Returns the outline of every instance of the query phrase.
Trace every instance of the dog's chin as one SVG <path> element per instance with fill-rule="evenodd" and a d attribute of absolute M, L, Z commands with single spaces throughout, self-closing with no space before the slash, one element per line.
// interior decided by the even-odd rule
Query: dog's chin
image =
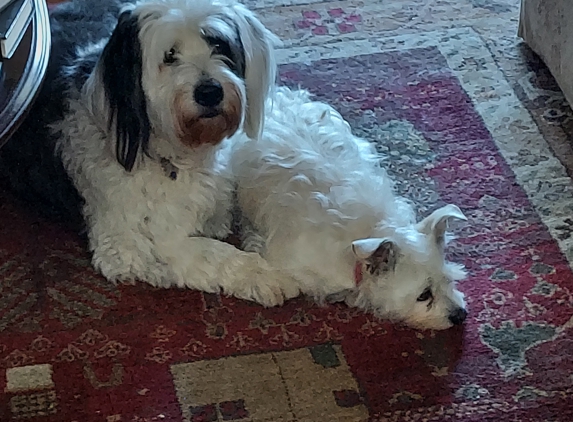
<path fill-rule="evenodd" d="M 207 119 L 216 117 L 221 114 L 221 110 L 214 108 L 216 109 L 208 109 L 202 113 L 199 117 L 200 118 L 202 118 Z"/>
<path fill-rule="evenodd" d="M 179 123 L 179 131 L 178 136 L 181 143 L 190 148 L 198 147 L 204 145 L 216 145 L 236 133 L 239 128 L 240 122 L 240 116 L 236 113 L 230 113 L 226 110 L 214 109 L 210 109 L 202 112 L 199 116 L 185 119 Z"/>
<path fill-rule="evenodd" d="M 454 326 L 449 320 L 445 319 L 439 319 L 435 319 L 417 320 L 405 320 L 404 324 L 411 328 L 418 330 L 433 330 L 438 331 L 450 329 Z"/>

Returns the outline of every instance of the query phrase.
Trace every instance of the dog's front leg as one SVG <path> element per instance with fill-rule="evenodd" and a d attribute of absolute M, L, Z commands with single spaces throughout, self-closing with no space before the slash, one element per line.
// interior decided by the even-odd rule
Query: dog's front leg
<path fill-rule="evenodd" d="M 137 225 L 133 225 L 112 213 L 92 215 L 90 219 L 92 223 L 88 234 L 90 246 L 92 253 L 92 266 L 107 279 L 114 282 L 125 282 L 144 281 L 158 287 L 170 286 L 174 276 L 166 262 L 161 258 L 151 237 L 145 235 Z"/>
<path fill-rule="evenodd" d="M 300 295 L 299 283 L 295 276 L 273 268 L 257 253 L 243 252 L 231 245 L 218 240 L 202 237 L 173 236 L 165 239 L 150 239 L 137 230 L 119 229 L 98 232 L 98 225 L 94 224 L 90 233 L 90 242 L 93 253 L 92 261 L 94 268 L 111 281 L 132 282 L 137 280 L 147 282 L 158 287 L 185 287 L 212 293 L 222 293 L 240 298 L 253 301 L 265 306 L 274 306 L 282 304 L 286 300 Z"/>
<path fill-rule="evenodd" d="M 253 301 L 265 306 L 273 306 L 282 304 L 284 300 L 298 296 L 300 283 L 293 274 L 273 268 L 257 253 L 243 252 L 231 245 L 217 240 L 203 237 L 187 237 L 174 241 L 174 239 L 158 244 L 161 254 L 174 276 L 174 282 L 181 287 L 187 287 L 208 292 L 218 292 Z"/>

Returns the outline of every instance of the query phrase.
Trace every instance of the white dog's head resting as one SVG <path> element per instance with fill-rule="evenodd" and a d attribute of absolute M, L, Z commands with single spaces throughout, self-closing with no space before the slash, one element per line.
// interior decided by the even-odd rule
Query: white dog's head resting
<path fill-rule="evenodd" d="M 179 156 L 185 155 L 189 149 L 203 145 L 216 145 L 242 128 L 249 137 L 258 137 L 262 129 L 264 102 L 275 82 L 275 65 L 273 49 L 278 39 L 263 26 L 253 13 L 235 1 L 215 0 L 143 0 L 124 8 L 91 76 L 84 87 L 92 112 L 107 124 L 115 143 L 116 158 L 126 170 L 131 171 L 139 155 L 153 149 Z"/>
<path fill-rule="evenodd" d="M 465 216 L 456 205 L 447 205 L 435 211 L 416 225 L 404 228 L 380 227 L 375 229 L 374 237 L 354 241 L 351 246 L 363 278 L 356 291 L 347 298 L 348 304 L 371 310 L 382 317 L 398 320 L 416 328 L 443 329 L 463 323 L 467 314 L 463 294 L 456 289 L 455 283 L 466 276 L 463 266 L 445 261 L 444 249 L 447 242 L 446 233 L 448 222 L 455 219 L 466 220 Z"/>

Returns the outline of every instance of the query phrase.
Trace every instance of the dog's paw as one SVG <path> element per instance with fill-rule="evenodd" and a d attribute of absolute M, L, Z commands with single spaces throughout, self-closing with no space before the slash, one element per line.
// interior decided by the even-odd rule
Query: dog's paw
<path fill-rule="evenodd" d="M 327 295 L 325 299 L 326 303 L 334 303 L 345 302 L 348 298 L 350 294 L 351 296 L 352 290 L 350 289 L 345 289 L 345 290 Z"/>
<path fill-rule="evenodd" d="M 239 298 L 253 301 L 266 307 L 270 307 L 282 305 L 285 301 L 297 297 L 300 293 L 299 282 L 295 277 L 287 272 L 272 268 L 258 255 L 250 253 L 251 263 L 229 293 Z"/>
<path fill-rule="evenodd" d="M 202 233 L 205 237 L 216 239 L 224 239 L 229 236 L 232 232 L 232 216 L 230 212 L 225 213 L 221 213 L 220 215 L 215 215 L 205 222 Z"/>
<path fill-rule="evenodd" d="M 244 251 L 248 252 L 252 252 L 260 254 L 264 254 L 265 248 L 265 239 L 261 236 L 257 234 L 252 234 L 244 239 L 242 243 L 242 247 Z"/>
<path fill-rule="evenodd" d="M 285 299 L 282 289 L 273 283 L 268 283 L 264 280 L 257 278 L 257 282 L 242 289 L 239 289 L 233 292 L 233 296 L 243 299 L 255 302 L 265 307 L 270 307 L 279 306 L 284 303 Z"/>
<path fill-rule="evenodd" d="M 158 287 L 168 287 L 171 283 L 166 281 L 169 279 L 166 274 L 168 273 L 166 265 L 153 258 L 145 259 L 141 255 L 124 251 L 121 252 L 117 250 L 109 248 L 100 248 L 95 250 L 92 259 L 92 267 L 109 281 L 114 283 L 133 284 L 137 281 L 142 281 Z"/>
<path fill-rule="evenodd" d="M 131 268 L 119 254 L 108 250 L 104 253 L 101 251 L 95 251 L 92 257 L 92 265 L 94 269 L 109 281 L 115 283 L 132 283 L 136 280 L 132 273 Z"/>
<path fill-rule="evenodd" d="M 210 238 L 217 239 L 221 240 L 227 238 L 232 232 L 230 224 L 228 225 L 222 225 L 210 224 L 205 226 L 203 232 L 202 230 L 202 235 Z"/>

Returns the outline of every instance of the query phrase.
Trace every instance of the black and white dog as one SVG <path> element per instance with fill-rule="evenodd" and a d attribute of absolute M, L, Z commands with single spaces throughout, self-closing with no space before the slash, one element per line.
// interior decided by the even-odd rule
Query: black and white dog
<path fill-rule="evenodd" d="M 235 137 L 260 137 L 264 115 L 264 104 L 275 82 L 274 37 L 249 10 L 232 0 L 145 0 L 124 6 L 113 0 L 76 0 L 57 7 L 52 14 L 53 47 L 48 77 L 38 100 L 23 127 L 0 152 L 0 167 L 15 190 L 69 216 L 75 215 L 85 223 L 94 267 L 111 281 L 143 280 L 155 286 L 179 286 L 232 295 L 272 306 L 298 294 L 297 284 L 290 275 L 270 268 L 258 254 L 243 252 L 221 241 L 230 232 L 233 183 L 222 158 Z"/>

